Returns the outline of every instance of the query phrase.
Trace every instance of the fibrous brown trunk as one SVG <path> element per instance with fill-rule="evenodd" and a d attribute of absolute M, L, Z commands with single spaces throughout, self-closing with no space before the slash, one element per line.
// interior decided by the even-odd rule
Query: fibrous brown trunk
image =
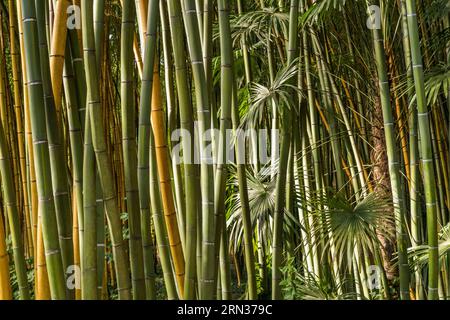
<path fill-rule="evenodd" d="M 373 176 L 375 183 L 375 192 L 379 193 L 387 198 L 392 198 L 392 194 L 391 190 L 388 160 L 386 146 L 382 108 L 380 97 L 376 95 L 372 116 L 372 141 L 373 149 L 371 155 L 371 160 L 373 167 Z M 390 280 L 394 279 L 398 272 L 392 260 L 395 249 L 395 239 L 389 239 L 384 235 L 378 233 L 378 238 L 381 244 L 381 251 L 383 262 L 383 266 L 385 270 L 387 278 Z M 385 214 L 394 215 L 393 210 L 390 210 Z M 391 225 L 387 228 L 391 228 L 394 232 L 395 225 Z M 378 83 L 378 79 L 375 79 L 374 83 Z"/>

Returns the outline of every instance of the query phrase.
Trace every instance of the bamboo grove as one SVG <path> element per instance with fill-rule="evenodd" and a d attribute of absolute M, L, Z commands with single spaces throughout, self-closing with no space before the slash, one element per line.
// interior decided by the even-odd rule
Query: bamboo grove
<path fill-rule="evenodd" d="M 0 0 L 0 205 L 0 299 L 140 299 L 250 299 L 319 299 L 450 300 L 450 189 L 449 185 L 450 31 L 450 3 L 446 0 L 69 0 Z"/>

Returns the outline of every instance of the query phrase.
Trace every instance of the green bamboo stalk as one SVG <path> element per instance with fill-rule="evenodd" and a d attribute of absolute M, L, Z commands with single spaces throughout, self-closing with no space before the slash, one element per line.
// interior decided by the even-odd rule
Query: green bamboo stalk
<path fill-rule="evenodd" d="M 97 240 L 96 246 L 97 254 L 97 296 L 101 299 L 103 299 L 103 292 L 105 272 L 105 251 L 106 241 L 105 232 L 106 234 L 105 225 L 105 217 L 103 195 L 102 195 L 100 179 L 99 178 L 98 170 L 97 169 L 95 178 L 96 190 L 96 221 L 97 232 L 96 230 Z M 93 151 L 92 145 L 90 149 L 92 153 Z"/>
<path fill-rule="evenodd" d="M 34 1 L 30 0 L 22 0 L 22 17 L 24 41 L 30 108 L 34 155 L 36 171 L 37 187 L 39 199 L 39 215 L 41 216 L 46 260 L 52 299 L 66 299 L 65 280 L 65 276 L 58 237 L 58 230 L 56 218 L 54 201 L 52 193 L 52 184 L 50 163 L 45 116 L 45 106 L 44 95 L 41 72 L 41 65 L 39 55 L 37 21 Z"/>
<path fill-rule="evenodd" d="M 20 299 L 25 300 L 30 299 L 28 284 L 27 280 L 26 267 L 23 242 L 20 231 L 21 230 L 18 210 L 17 206 L 16 197 L 10 159 L 10 155 L 7 144 L 3 125 L 0 125 L 0 173 L 2 181 L 3 197 L 3 201 L 6 208 L 7 220 L 9 224 L 9 231 L 11 236 L 15 270 L 19 287 Z M 2 100 L 0 103 L 5 103 Z"/>
<path fill-rule="evenodd" d="M 81 128 L 83 133 L 85 130 L 85 121 L 86 103 L 87 97 L 85 77 L 84 62 L 82 57 L 82 53 L 80 48 L 80 44 L 78 38 L 78 34 L 76 29 L 69 29 L 68 34 L 69 35 L 71 55 L 72 59 L 69 61 L 72 63 L 74 72 L 76 87 L 77 98 L 79 102 L 80 106 L 78 110 Z"/>
<path fill-rule="evenodd" d="M 130 280 L 128 272 L 128 266 L 122 232 L 122 228 L 119 209 L 117 203 L 117 197 L 116 188 L 113 178 L 111 162 L 108 155 L 104 132 L 102 112 L 99 91 L 98 75 L 95 52 L 95 44 L 93 34 L 93 1 L 81 0 L 84 56 L 85 69 L 89 71 L 86 75 L 88 97 L 87 102 L 90 119 L 93 145 L 100 177 L 108 220 L 113 250 L 117 280 L 118 291 L 120 299 L 127 299 L 131 298 L 131 292 Z"/>
<path fill-rule="evenodd" d="M 82 185 L 83 177 L 82 178 L 83 170 L 83 139 L 80 119 L 79 115 L 80 104 L 78 98 L 74 72 L 72 62 L 72 56 L 69 43 L 66 43 L 66 57 L 63 75 L 64 79 L 63 80 L 64 90 L 66 102 L 70 147 L 72 159 L 73 181 L 73 187 L 75 190 L 77 205 L 77 214 L 83 216 L 83 189 Z"/>
<path fill-rule="evenodd" d="M 85 120 L 86 126 L 84 141 L 83 176 L 83 226 L 83 237 L 80 243 L 81 266 L 82 282 L 82 299 L 87 300 L 98 299 L 98 292 L 97 288 L 98 280 L 98 275 L 97 270 L 98 266 L 97 257 L 97 223 L 96 170 L 95 155 L 92 142 L 91 127 L 89 119 L 90 115 L 87 111 Z"/>
<path fill-rule="evenodd" d="M 319 79 L 322 89 L 323 100 L 325 101 L 327 116 L 328 121 L 330 126 L 330 137 L 333 157 L 333 161 L 335 166 L 336 172 L 336 185 L 338 192 L 342 189 L 344 185 L 344 174 L 342 169 L 341 160 L 341 149 L 339 141 L 338 125 L 336 121 L 337 116 L 332 105 L 332 102 L 328 78 L 324 71 L 322 62 L 321 57 L 318 57 L 317 62 L 317 66 L 319 73 Z M 308 90 L 309 95 L 312 94 L 312 89 L 311 76 L 307 74 Z M 308 70 L 310 66 L 309 56 L 308 58 L 305 50 L 305 65 L 308 64 Z M 309 108 L 313 107 L 314 102 L 309 102 L 312 103 Z M 311 101 L 311 98 L 308 98 L 308 101 Z M 314 45 L 314 50 L 316 48 Z M 316 49 L 315 52 L 317 54 Z"/>
<path fill-rule="evenodd" d="M 214 185 L 213 168 L 212 163 L 213 155 L 206 154 L 208 147 L 208 141 L 206 141 L 206 136 L 211 128 L 211 111 L 202 54 L 201 42 L 198 22 L 196 17 L 195 0 L 184 0 L 185 7 L 183 14 L 191 64 L 195 87 L 195 97 L 197 105 L 197 113 L 199 129 L 200 143 L 201 172 L 202 224 L 202 277 L 200 285 L 204 299 L 211 299 L 215 291 L 214 278 L 215 263 L 216 237 L 216 231 L 214 215 Z M 193 249 L 186 251 L 186 287 L 185 298 L 193 298 L 194 293 L 195 273 L 195 253 Z M 189 248 L 188 242 L 186 247 Z"/>
<path fill-rule="evenodd" d="M 45 9 L 44 2 L 41 1 L 36 3 L 36 9 L 40 56 L 41 67 L 46 111 L 47 133 L 49 145 L 50 162 L 54 200 L 57 220 L 60 244 L 64 270 L 73 264 L 72 220 L 72 215 L 69 194 L 69 187 L 67 181 L 67 170 L 65 166 L 64 143 L 62 137 L 61 125 L 58 118 L 55 100 L 53 95 L 51 73 L 49 61 L 48 57 L 49 53 L 46 34 L 45 21 Z M 73 299 L 74 295 L 74 290 L 67 289 L 67 299 Z"/>
<path fill-rule="evenodd" d="M 222 225 L 222 230 L 220 240 L 220 271 L 219 271 L 221 286 L 221 300 L 232 300 L 231 277 L 229 253 L 228 236 L 226 228 L 226 224 L 225 221 Z"/>
<path fill-rule="evenodd" d="M 103 195 L 98 170 L 96 170 L 95 176 L 87 176 L 91 184 L 95 184 L 96 202 L 96 212 L 97 220 L 96 227 L 97 243 L 96 247 L 97 257 L 97 295 L 101 298 L 101 290 L 103 286 L 105 251 L 105 228 L 104 223 L 105 217 Z M 105 23 L 104 19 L 105 11 L 105 0 L 94 0 L 94 37 L 96 52 L 96 58 L 98 71 L 98 75 L 102 77 L 103 73 L 104 45 Z M 85 150 L 93 155 L 94 151 L 92 143 L 85 145 Z M 101 97 L 102 101 L 102 107 L 106 97 Z M 90 244 L 91 250 L 94 250 L 92 242 Z M 91 131 L 86 132 L 87 130 L 84 132 L 89 135 Z M 89 167 L 87 167 L 88 172 L 85 174 L 89 174 Z M 86 118 L 87 124 L 90 118 Z M 90 155 L 86 155 L 86 157 L 93 157 Z M 94 265 L 93 261 L 89 264 Z M 93 201 L 90 198 L 88 202 Z M 93 140 L 90 136 L 89 140 Z"/>
<path fill-rule="evenodd" d="M 17 22 L 16 11 L 14 1 L 10 0 L 8 1 L 9 17 L 11 65 L 13 77 L 14 99 L 14 109 L 16 117 L 17 135 L 17 141 L 19 152 L 21 176 L 21 184 L 23 195 L 23 200 L 24 214 L 29 217 L 30 222 L 29 227 L 30 229 L 26 231 L 33 238 L 33 231 L 31 219 L 31 210 L 28 195 L 28 184 L 26 176 L 27 174 L 26 157 L 23 116 L 20 85 L 20 53 L 16 50 L 18 49 L 17 42 Z M 31 252 L 34 252 L 34 241 L 32 241 L 33 247 L 29 248 Z"/>
<path fill-rule="evenodd" d="M 194 133 L 193 110 L 190 98 L 190 90 L 188 86 L 188 79 L 184 45 L 182 20 L 180 3 L 176 1 L 168 1 L 168 11 L 170 19 L 171 37 L 174 56 L 175 73 L 177 88 L 177 92 L 179 99 L 180 119 L 181 129 L 187 136 L 182 140 L 184 173 L 185 185 L 186 209 L 186 240 L 185 242 L 186 276 L 191 279 L 194 275 L 195 269 L 197 231 L 197 216 L 200 211 L 197 201 L 199 186 L 197 178 L 198 167 L 194 164 Z M 193 290 L 190 290 L 190 296 Z"/>
<path fill-rule="evenodd" d="M 215 179 L 215 203 L 214 207 L 215 217 L 215 230 L 216 256 L 219 256 L 219 251 L 221 257 L 227 252 L 227 248 L 222 248 L 220 244 L 223 238 L 223 227 L 226 222 L 224 217 L 225 215 L 225 205 L 226 183 L 228 172 L 228 156 L 227 133 L 231 126 L 232 103 L 233 97 L 234 78 L 232 54 L 231 33 L 229 22 L 229 16 L 230 8 L 223 0 L 218 1 L 219 21 L 220 46 L 221 56 L 221 102 L 220 131 L 218 146 Z M 216 287 L 215 282 L 212 277 L 218 272 L 215 272 L 207 277 L 209 271 L 204 267 L 203 281 L 210 280 L 215 286 L 204 286 L 204 291 L 202 291 L 202 299 L 211 299 L 211 295 L 213 295 Z M 220 272 L 221 275 L 226 281 L 228 265 L 223 270 L 221 265 Z M 222 299 L 224 299 L 224 292 L 226 296 L 226 282 L 221 282 L 222 292 Z M 219 262 L 223 262 L 222 258 Z"/>
<path fill-rule="evenodd" d="M 282 245 L 282 229 L 284 217 L 284 212 L 286 204 L 285 191 L 287 175 L 287 167 L 290 149 L 291 145 L 292 131 L 291 127 L 289 127 L 291 117 L 290 106 L 285 106 L 280 110 L 282 122 L 281 131 L 282 137 L 278 172 L 276 184 L 276 191 L 273 233 L 272 248 L 272 299 L 276 300 L 281 298 L 281 288 L 280 283 L 281 279 L 281 275 Z M 298 24 L 299 0 L 290 0 L 289 34 L 288 47 L 288 64 L 291 64 L 298 55 Z"/>
<path fill-rule="evenodd" d="M 145 299 L 145 284 L 143 262 L 142 239 L 139 212 L 139 201 L 137 185 L 137 162 L 136 131 L 135 118 L 133 69 L 134 65 L 133 52 L 135 13 L 133 0 L 122 0 L 121 60 L 121 90 L 122 134 L 125 184 L 127 203 L 128 219 L 128 223 L 130 234 L 130 256 L 131 274 L 133 290 L 133 298 L 138 300 Z"/>
<path fill-rule="evenodd" d="M 226 133 L 232 126 L 236 133 L 239 127 L 239 113 L 237 109 L 237 89 L 234 72 L 231 33 L 229 19 L 230 11 L 229 4 L 225 1 L 221 0 L 219 3 L 219 13 L 220 42 L 222 66 L 221 85 L 221 114 L 220 137 L 218 150 L 219 154 L 217 158 L 219 162 L 216 168 L 216 212 L 217 224 L 216 228 L 222 228 L 226 222 L 224 218 L 225 203 L 223 201 L 225 194 L 225 181 L 220 181 L 226 178 L 228 171 L 227 157 L 228 153 L 227 137 Z M 253 300 L 257 298 L 256 280 L 250 216 L 250 211 L 248 201 L 248 195 L 245 166 L 242 161 L 238 161 L 237 165 L 238 181 L 240 186 L 239 190 L 243 206 L 242 210 L 244 230 L 244 251 L 247 274 L 248 297 Z M 228 248 L 222 248 L 226 239 L 223 239 L 225 230 L 217 230 L 215 235 L 222 234 L 221 239 L 222 239 L 221 254 L 227 254 Z M 242 145 L 236 144 L 236 152 L 239 159 L 245 159 L 244 150 L 241 149 Z M 221 268 L 221 275 L 226 280 L 228 276 L 227 265 L 225 269 Z M 226 296 L 226 282 L 222 282 L 222 297 Z"/>
<path fill-rule="evenodd" d="M 241 42 L 241 48 L 243 56 L 244 62 L 244 71 L 246 82 L 247 84 L 251 82 L 252 80 L 251 62 L 250 58 L 250 54 L 247 43 L 246 42 L 244 38 Z M 241 15 L 243 14 L 244 10 L 243 4 L 242 0 L 237 0 L 238 14 Z"/>
<path fill-rule="evenodd" d="M 171 55 L 172 51 L 170 36 L 169 18 L 167 14 L 167 2 L 161 2 L 160 5 L 161 29 L 163 46 L 164 64 L 164 72 L 166 99 L 168 117 L 168 133 L 170 138 L 178 126 L 179 119 L 179 113 L 177 101 L 175 96 L 174 79 L 174 68 Z M 177 160 L 173 154 L 172 164 L 176 204 L 176 209 L 178 217 L 178 221 L 183 249 L 185 252 L 186 228 L 186 204 L 184 200 L 184 195 L 182 175 L 182 165 Z M 171 153 L 175 146 L 169 138 L 169 145 Z"/>
<path fill-rule="evenodd" d="M 419 159 L 417 125 L 417 105 L 412 99 L 412 93 L 410 89 L 413 85 L 413 75 L 411 55 L 411 51 L 409 41 L 409 36 L 406 5 L 405 0 L 401 0 L 400 3 L 402 18 L 403 50 L 406 68 L 407 70 L 408 102 L 409 108 L 409 117 L 408 121 L 409 127 L 409 146 L 410 168 L 409 194 L 410 200 L 411 224 L 411 243 L 413 247 L 417 246 L 422 244 L 421 229 L 421 216 L 419 212 L 419 196 L 418 191 L 420 179 L 419 166 L 420 162 Z M 423 289 L 421 271 L 415 272 L 416 291 L 416 295 L 419 299 L 423 299 Z"/>
<path fill-rule="evenodd" d="M 148 14 L 147 31 L 145 35 L 144 53 L 144 57 L 143 61 L 144 65 L 141 88 L 138 136 L 138 181 L 142 231 L 144 251 L 144 269 L 146 280 L 146 284 L 147 298 L 152 299 L 156 298 L 154 278 L 154 268 L 153 263 L 148 259 L 153 259 L 152 239 L 150 237 L 150 205 L 154 206 L 154 199 L 150 200 L 152 189 L 149 190 L 150 173 L 149 169 L 150 153 L 150 143 L 151 131 L 150 114 L 152 98 L 153 78 L 153 73 L 157 40 L 157 30 L 159 1 L 150 0 L 148 8 Z M 156 226 L 156 222 L 154 220 L 157 237 L 160 235 Z M 166 287 L 170 285 L 166 280 Z M 164 270 L 165 274 L 168 271 Z"/>
<path fill-rule="evenodd" d="M 428 299 L 433 300 L 438 298 L 439 255 L 438 250 L 437 210 L 437 200 L 433 156 L 431 137 L 429 113 L 425 94 L 423 62 L 421 52 L 415 0 L 406 0 L 407 15 L 412 64 L 416 94 L 418 117 L 418 126 L 420 137 L 421 137 L 419 147 L 422 157 L 423 179 L 427 212 L 427 226 L 429 251 L 428 274 Z"/>

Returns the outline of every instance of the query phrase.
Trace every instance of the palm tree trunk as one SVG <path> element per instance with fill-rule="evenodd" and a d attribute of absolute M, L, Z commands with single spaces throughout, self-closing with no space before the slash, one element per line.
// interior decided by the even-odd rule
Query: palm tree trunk
<path fill-rule="evenodd" d="M 407 254 L 407 235 L 405 229 L 405 201 L 402 192 L 401 184 L 400 163 L 395 136 L 396 138 L 394 119 L 392 110 L 388 75 L 387 72 L 386 59 L 384 51 L 384 43 L 380 29 L 374 29 L 373 31 L 375 54 L 380 91 L 380 96 L 384 122 L 384 131 L 386 140 L 387 154 L 389 165 L 389 171 L 394 209 L 394 213 L 396 221 L 397 245 L 399 260 L 400 288 L 400 295 L 402 300 L 409 300 L 409 282 L 410 278 Z"/>

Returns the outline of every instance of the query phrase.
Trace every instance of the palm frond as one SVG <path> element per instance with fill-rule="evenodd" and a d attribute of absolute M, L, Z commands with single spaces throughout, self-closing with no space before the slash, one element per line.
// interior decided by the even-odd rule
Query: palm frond
<path fill-rule="evenodd" d="M 324 248 L 330 250 L 333 246 L 340 266 L 344 259 L 350 255 L 353 255 L 356 243 L 362 249 L 368 252 L 374 252 L 379 249 L 380 243 L 378 237 L 380 235 L 388 239 L 394 240 L 394 217 L 392 213 L 392 204 L 390 199 L 378 193 L 372 193 L 363 199 L 356 201 L 350 201 L 341 193 L 323 193 L 308 198 L 312 208 L 320 223 L 316 224 L 311 232 L 315 233 L 317 239 L 327 239 Z M 331 237 L 324 237 L 325 233 L 333 236 Z"/>
<path fill-rule="evenodd" d="M 277 74 L 271 86 L 269 87 L 254 82 L 250 87 L 251 100 L 251 104 L 247 113 L 243 117 L 241 126 L 245 126 L 250 123 L 258 123 L 262 122 L 266 114 L 271 112 L 271 108 L 267 107 L 273 103 L 274 103 L 279 107 L 285 107 L 289 109 L 292 107 L 292 92 L 300 92 L 297 86 L 291 83 L 291 79 L 297 75 L 298 71 L 298 63 L 296 59 L 294 62 L 281 69 Z"/>
<path fill-rule="evenodd" d="M 414 269 L 420 269 L 428 267 L 429 257 L 429 245 L 419 245 L 421 246 L 412 247 L 408 249 L 408 254 L 409 262 L 410 266 Z M 444 226 L 439 234 L 439 239 L 438 250 L 439 258 L 442 264 L 447 259 L 447 255 L 450 254 L 450 223 Z"/>

